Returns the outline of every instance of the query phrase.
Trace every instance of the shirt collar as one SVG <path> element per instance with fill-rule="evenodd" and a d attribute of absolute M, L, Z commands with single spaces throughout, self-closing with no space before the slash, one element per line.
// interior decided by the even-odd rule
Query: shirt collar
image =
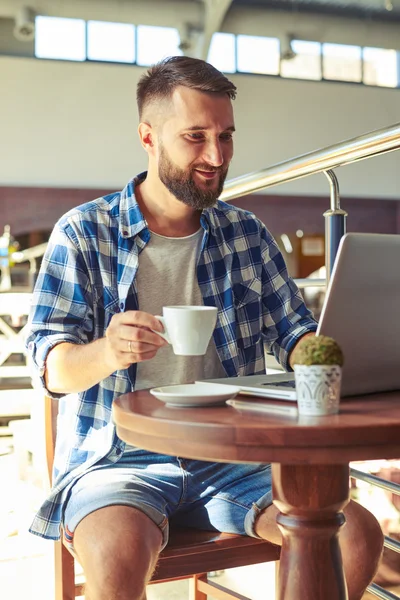
<path fill-rule="evenodd" d="M 121 193 L 120 210 L 120 232 L 123 238 L 128 238 L 138 235 L 143 229 L 147 229 L 147 223 L 141 211 L 135 196 L 135 187 L 141 183 L 146 179 L 147 172 L 143 172 L 129 181 Z"/>

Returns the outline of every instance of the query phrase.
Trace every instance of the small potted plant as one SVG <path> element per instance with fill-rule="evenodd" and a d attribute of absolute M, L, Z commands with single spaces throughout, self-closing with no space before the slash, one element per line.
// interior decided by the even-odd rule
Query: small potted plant
<path fill-rule="evenodd" d="M 293 361 L 299 414 L 319 416 L 339 413 L 342 368 L 344 360 L 342 350 L 336 341 L 330 337 L 321 335 L 319 336 L 307 336 L 300 340 L 293 351 Z"/>

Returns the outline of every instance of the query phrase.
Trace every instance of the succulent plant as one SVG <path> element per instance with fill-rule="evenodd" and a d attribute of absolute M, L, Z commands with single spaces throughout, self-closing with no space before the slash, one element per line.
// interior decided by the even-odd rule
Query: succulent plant
<path fill-rule="evenodd" d="M 338 343 L 333 338 L 326 336 L 321 335 L 317 336 L 308 336 L 301 339 L 298 343 L 293 351 L 293 355 L 292 359 L 293 364 L 308 365 L 337 365 L 342 366 L 344 361 L 343 353 Z"/>

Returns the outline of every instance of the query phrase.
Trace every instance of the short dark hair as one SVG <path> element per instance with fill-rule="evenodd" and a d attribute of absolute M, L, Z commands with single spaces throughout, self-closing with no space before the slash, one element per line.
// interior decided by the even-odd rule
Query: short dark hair
<path fill-rule="evenodd" d="M 144 107 L 155 100 L 170 98 L 175 88 L 180 85 L 208 93 L 226 94 L 233 100 L 236 96 L 236 86 L 224 75 L 209 63 L 199 59 L 183 56 L 171 56 L 152 66 L 140 79 L 137 88 L 137 101 L 140 119 L 142 116 Z"/>

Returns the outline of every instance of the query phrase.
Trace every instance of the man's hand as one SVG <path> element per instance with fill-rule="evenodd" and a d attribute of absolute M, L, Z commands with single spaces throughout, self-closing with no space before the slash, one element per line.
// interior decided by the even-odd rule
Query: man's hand
<path fill-rule="evenodd" d="M 290 353 L 289 360 L 290 367 L 293 369 L 293 365 L 292 360 L 293 352 L 297 345 L 300 341 L 301 340 L 307 337 L 314 336 L 315 336 L 315 332 L 311 332 L 306 334 L 305 334 L 298 340 L 296 344 L 292 349 Z"/>
<path fill-rule="evenodd" d="M 127 369 L 132 363 L 136 363 L 152 359 L 160 348 L 169 344 L 160 336 L 151 330 L 163 332 L 164 330 L 160 321 L 150 314 L 142 311 L 127 311 L 127 312 L 115 314 L 112 318 L 106 332 L 106 354 L 105 359 L 113 372 L 120 369 Z"/>
<path fill-rule="evenodd" d="M 124 313 L 114 315 L 104 337 L 86 344 L 76 344 L 68 342 L 60 343 L 50 350 L 46 360 L 45 380 L 48 388 L 51 392 L 62 394 L 81 392 L 89 389 L 118 370 L 127 368 L 132 364 L 153 358 L 159 349 L 167 343 L 163 338 L 150 330 L 163 331 L 163 327 L 159 320 L 147 313 L 139 311 L 128 311 Z"/>

